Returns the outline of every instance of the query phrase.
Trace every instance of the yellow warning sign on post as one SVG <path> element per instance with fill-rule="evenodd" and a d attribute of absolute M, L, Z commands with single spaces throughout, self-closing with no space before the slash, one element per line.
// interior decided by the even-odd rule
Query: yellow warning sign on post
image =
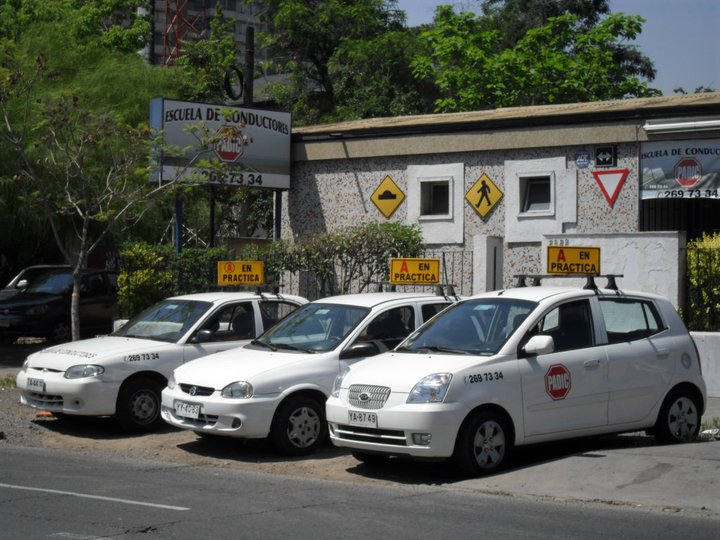
<path fill-rule="evenodd" d="M 404 200 L 405 195 L 402 191 L 392 179 L 387 175 L 371 196 L 371 200 L 380 211 L 386 218 L 390 218 Z"/>
<path fill-rule="evenodd" d="M 218 280 L 217 281 L 219 286 L 258 286 L 264 284 L 264 262 L 260 261 L 219 261 L 217 264 Z"/>
<path fill-rule="evenodd" d="M 601 249 L 596 247 L 547 246 L 547 272 L 550 274 L 600 274 L 600 261 Z"/>
<path fill-rule="evenodd" d="M 397 284 L 438 284 L 440 280 L 440 259 L 412 258 L 390 259 L 390 283 Z"/>
<path fill-rule="evenodd" d="M 488 216 L 503 198 L 504 194 L 500 189 L 490 178 L 486 173 L 483 173 L 465 195 L 465 199 L 470 203 L 473 208 L 480 216 L 483 220 L 487 220 Z"/>

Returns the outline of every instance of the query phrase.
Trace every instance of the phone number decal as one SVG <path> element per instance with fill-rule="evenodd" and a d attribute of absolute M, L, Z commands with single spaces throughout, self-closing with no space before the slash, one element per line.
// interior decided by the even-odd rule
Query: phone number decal
<path fill-rule="evenodd" d="M 468 375 L 464 377 L 464 384 L 472 384 L 486 382 L 497 381 L 503 379 L 503 375 L 502 371 L 496 371 L 494 372 L 487 372 L 475 374 Z"/>
<path fill-rule="evenodd" d="M 139 362 L 144 361 L 159 360 L 159 353 L 140 353 L 138 354 L 128 355 L 124 358 L 126 362 Z"/>
<path fill-rule="evenodd" d="M 658 191 L 658 198 L 718 198 L 718 189 L 696 189 L 694 190 L 668 190 Z"/>

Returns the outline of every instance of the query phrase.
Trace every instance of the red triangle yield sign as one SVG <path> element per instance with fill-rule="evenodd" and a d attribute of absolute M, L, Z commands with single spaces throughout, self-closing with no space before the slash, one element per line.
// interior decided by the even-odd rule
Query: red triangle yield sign
<path fill-rule="evenodd" d="M 611 207 L 613 206 L 622 186 L 630 172 L 626 168 L 621 170 L 613 170 L 593 171 L 593 175 L 600 187 L 604 195 Z"/>

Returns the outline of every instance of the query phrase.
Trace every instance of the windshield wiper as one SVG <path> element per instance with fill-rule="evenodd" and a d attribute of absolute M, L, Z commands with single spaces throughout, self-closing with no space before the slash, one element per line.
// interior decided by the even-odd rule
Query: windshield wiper
<path fill-rule="evenodd" d="M 264 342 L 256 339 L 255 339 L 250 342 L 251 345 L 259 345 L 268 348 L 274 352 L 278 350 L 277 347 L 269 343 Z"/>
<path fill-rule="evenodd" d="M 443 346 L 425 346 L 413 350 L 417 352 L 438 352 L 454 354 L 461 354 L 466 355 L 471 354 L 469 351 L 457 349 L 452 348 Z"/>
<path fill-rule="evenodd" d="M 298 351 L 309 353 L 315 353 L 315 351 L 310 350 L 284 343 L 279 343 L 274 346 L 278 349 L 280 349 Z"/>

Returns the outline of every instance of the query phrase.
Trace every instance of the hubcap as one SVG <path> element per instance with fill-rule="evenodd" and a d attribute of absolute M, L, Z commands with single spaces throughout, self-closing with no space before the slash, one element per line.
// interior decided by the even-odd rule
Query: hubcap
<path fill-rule="evenodd" d="M 501 427 L 497 422 L 491 421 L 487 421 L 480 425 L 476 433 L 474 440 L 474 450 L 475 458 L 481 468 L 490 469 L 494 467 L 502 461 L 505 453 L 505 435 Z"/>
<path fill-rule="evenodd" d="M 694 436 L 699 420 L 698 414 L 693 402 L 689 399 L 684 397 L 677 399 L 670 409 L 668 415 L 668 424 L 670 431 L 676 439 L 685 442 L 691 441 Z"/>
<path fill-rule="evenodd" d="M 287 432 L 288 438 L 293 445 L 299 448 L 306 448 L 313 444 L 318 438 L 320 431 L 320 418 L 310 407 L 302 407 L 290 414 Z"/>
<path fill-rule="evenodd" d="M 150 392 L 141 392 L 136 394 L 132 404 L 132 409 L 133 417 L 140 423 L 147 423 L 153 420 L 157 411 L 157 406 L 156 401 Z"/>

